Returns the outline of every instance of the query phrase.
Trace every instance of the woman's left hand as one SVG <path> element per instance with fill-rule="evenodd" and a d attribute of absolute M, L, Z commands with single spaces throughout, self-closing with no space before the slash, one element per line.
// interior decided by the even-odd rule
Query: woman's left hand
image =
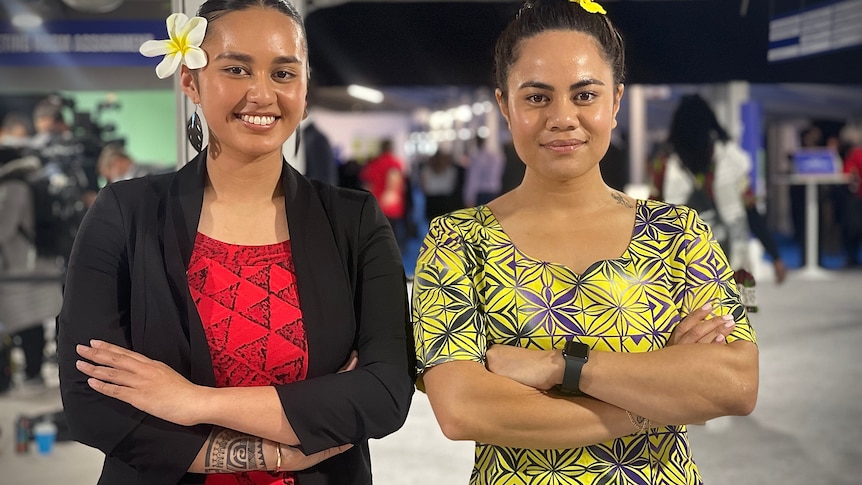
<path fill-rule="evenodd" d="M 715 317 L 710 317 L 713 307 L 708 304 L 693 311 L 675 327 L 667 343 L 668 346 L 672 345 L 696 343 L 714 343 L 725 344 L 727 335 L 733 332 L 735 325 L 732 315 L 726 315 Z"/>
<path fill-rule="evenodd" d="M 561 381 L 564 364 L 563 358 L 559 356 L 560 350 L 552 350 L 548 351 L 527 349 L 508 345 L 493 344 L 486 352 L 486 365 L 489 371 L 499 375 L 507 377 L 527 386 L 542 390 L 550 390 Z"/>
<path fill-rule="evenodd" d="M 82 357 L 90 361 L 78 360 L 75 367 L 90 378 L 87 382 L 90 387 L 100 393 L 127 403 L 142 411 L 173 423 L 187 426 L 199 424 L 195 415 L 195 403 L 200 399 L 203 388 L 190 382 L 164 363 L 150 359 L 136 352 L 100 340 L 91 340 L 90 346 L 78 345 L 75 350 Z"/>

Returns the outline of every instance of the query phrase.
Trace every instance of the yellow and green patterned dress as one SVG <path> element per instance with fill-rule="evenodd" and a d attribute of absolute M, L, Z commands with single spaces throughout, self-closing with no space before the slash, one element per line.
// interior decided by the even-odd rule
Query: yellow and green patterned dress
<path fill-rule="evenodd" d="M 533 259 L 517 249 L 486 206 L 457 211 L 434 220 L 418 257 L 413 293 L 413 317 L 419 375 L 431 366 L 452 361 L 484 362 L 485 351 L 490 344 L 504 344 L 543 350 L 562 348 L 568 339 L 576 338 L 599 351 L 646 352 L 664 347 L 676 325 L 692 310 L 717 299 L 717 314 L 734 314 L 736 328 L 726 341 L 756 339 L 741 302 L 726 259 L 707 227 L 694 210 L 657 201 L 638 201 L 631 242 L 620 258 L 596 262 L 580 275 L 563 265 Z M 685 426 L 669 426 L 581 448 L 548 450 L 510 448 L 477 443 L 475 463 L 470 483 L 483 485 L 542 484 L 698 484 L 703 483 L 692 456 Z"/>

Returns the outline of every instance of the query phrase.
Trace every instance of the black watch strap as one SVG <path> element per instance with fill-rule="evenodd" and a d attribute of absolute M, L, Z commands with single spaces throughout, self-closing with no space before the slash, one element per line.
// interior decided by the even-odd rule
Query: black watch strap
<path fill-rule="evenodd" d="M 588 359 L 590 349 L 588 345 L 577 341 L 569 341 L 564 348 L 562 354 L 565 360 L 565 368 L 561 385 L 560 386 L 560 391 L 565 394 L 576 395 L 583 394 L 579 388 L 580 377 L 582 370 Z"/>

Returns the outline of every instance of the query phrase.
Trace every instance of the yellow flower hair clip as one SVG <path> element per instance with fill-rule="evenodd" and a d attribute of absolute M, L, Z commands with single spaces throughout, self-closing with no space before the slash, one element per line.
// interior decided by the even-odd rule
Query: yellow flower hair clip
<path fill-rule="evenodd" d="M 577 3 L 589 13 L 594 13 L 605 14 L 607 13 L 604 8 L 593 0 L 570 0 L 570 2 Z"/>
<path fill-rule="evenodd" d="M 166 57 L 156 66 L 156 74 L 160 79 L 164 79 L 172 75 L 182 62 L 191 69 L 203 68 L 207 63 L 206 54 L 200 47 L 204 37 L 207 25 L 207 19 L 200 17 L 188 18 L 184 13 L 174 13 L 169 16 L 166 21 L 169 40 L 148 40 L 141 45 L 139 52 L 146 57 L 155 57 L 161 55 Z"/>

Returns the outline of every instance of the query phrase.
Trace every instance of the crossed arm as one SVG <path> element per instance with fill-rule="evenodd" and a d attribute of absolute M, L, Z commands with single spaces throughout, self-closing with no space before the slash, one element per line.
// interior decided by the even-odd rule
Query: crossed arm
<path fill-rule="evenodd" d="M 484 443 L 521 448 L 576 448 L 634 434 L 638 429 L 626 411 L 645 417 L 657 424 L 683 424 L 697 422 L 723 415 L 750 413 L 754 406 L 757 388 L 757 348 L 753 343 L 741 341 L 725 344 L 725 337 L 734 329 L 723 317 L 704 319 L 710 310 L 698 309 L 681 322 L 671 339 L 671 345 L 661 350 L 643 353 L 592 352 L 582 372 L 580 388 L 587 396 L 565 396 L 551 390 L 561 382 L 565 364 L 560 350 L 540 351 L 504 345 L 492 345 L 486 353 L 487 367 L 472 361 L 447 362 L 428 369 L 423 376 L 427 394 L 444 435 L 453 440 L 472 440 Z"/>
<path fill-rule="evenodd" d="M 196 385 L 188 381 L 167 365 L 122 347 L 94 339 L 89 346 L 79 344 L 75 349 L 84 360 L 76 361 L 76 368 L 91 378 L 86 381 L 90 387 L 100 393 L 127 403 L 149 414 L 179 425 L 192 426 L 203 423 L 216 425 L 187 471 L 195 473 L 226 473 L 255 470 L 303 470 L 350 448 L 351 443 L 308 455 L 295 448 L 299 440 L 285 415 L 274 386 L 216 388 Z M 340 372 L 345 372 L 355 369 L 358 360 L 355 350 Z"/>
<path fill-rule="evenodd" d="M 738 301 L 726 280 L 731 276 L 726 261 L 706 228 L 689 212 L 686 251 L 697 255 L 681 254 L 681 260 L 718 261 L 718 267 L 704 273 L 696 269 L 686 274 L 684 308 L 695 308 L 674 329 L 665 347 L 647 352 L 618 352 L 592 351 L 588 362 L 584 365 L 579 386 L 586 396 L 565 396 L 552 390 L 562 381 L 565 363 L 560 350 L 535 350 L 505 345 L 487 345 L 484 325 L 471 272 L 477 265 L 470 259 L 474 253 L 466 248 L 465 238 L 451 221 L 441 221 L 429 231 L 428 247 L 420 256 L 414 293 L 414 329 L 419 347 L 425 338 L 422 382 L 443 433 L 452 440 L 470 440 L 493 445 L 527 449 L 576 448 L 604 442 L 640 431 L 639 419 L 647 419 L 656 425 L 679 425 L 698 423 L 722 415 L 748 415 L 755 407 L 758 385 L 758 349 L 753 342 L 727 337 L 736 330 L 745 335 L 744 321 L 734 322 L 731 316 L 713 316 L 711 306 L 697 307 L 695 301 L 709 301 L 717 297 L 724 302 Z M 450 311 L 461 316 L 457 321 L 445 320 Z M 745 318 L 740 310 L 736 317 Z M 440 343 L 446 335 L 446 346 Z"/>

